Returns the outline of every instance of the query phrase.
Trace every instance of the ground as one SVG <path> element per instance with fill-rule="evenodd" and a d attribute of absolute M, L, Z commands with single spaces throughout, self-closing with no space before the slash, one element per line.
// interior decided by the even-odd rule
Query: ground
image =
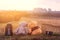
<path fill-rule="evenodd" d="M 1 35 L 0 40 L 60 40 L 60 36 L 54 36 L 42 35 L 27 35 L 23 36 L 2 36 Z"/>

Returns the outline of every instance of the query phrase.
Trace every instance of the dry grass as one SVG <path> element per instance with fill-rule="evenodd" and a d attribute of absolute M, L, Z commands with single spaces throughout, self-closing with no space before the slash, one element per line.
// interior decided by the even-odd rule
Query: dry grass
<path fill-rule="evenodd" d="M 19 36 L 1 36 L 0 39 L 3 40 L 60 40 L 60 36 L 52 36 L 44 35 L 40 34 L 42 35 L 31 35 Z"/>

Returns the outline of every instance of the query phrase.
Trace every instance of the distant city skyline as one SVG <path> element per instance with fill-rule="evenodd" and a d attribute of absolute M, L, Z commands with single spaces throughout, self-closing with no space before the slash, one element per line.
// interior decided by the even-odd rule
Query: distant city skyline
<path fill-rule="evenodd" d="M 33 10 L 35 8 L 47 8 L 45 9 L 52 8 L 50 9 L 55 10 L 60 11 L 60 0 L 0 0 L 0 10 Z"/>

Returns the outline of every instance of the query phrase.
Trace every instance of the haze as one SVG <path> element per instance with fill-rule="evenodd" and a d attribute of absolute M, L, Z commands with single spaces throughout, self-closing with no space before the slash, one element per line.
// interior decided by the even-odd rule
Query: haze
<path fill-rule="evenodd" d="M 53 10 L 60 10 L 60 0 L 0 0 L 0 10 L 31 10 L 35 8 L 39 8 L 37 7 L 42 8 L 51 8 Z"/>

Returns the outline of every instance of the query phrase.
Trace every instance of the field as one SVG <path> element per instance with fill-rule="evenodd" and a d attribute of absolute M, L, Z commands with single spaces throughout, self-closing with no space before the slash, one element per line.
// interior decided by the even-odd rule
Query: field
<path fill-rule="evenodd" d="M 0 40 L 60 40 L 60 36 L 55 36 L 43 35 L 39 34 L 41 35 L 31 35 L 19 36 L 2 36 L 1 35 Z"/>
<path fill-rule="evenodd" d="M 59 25 L 60 27 L 59 23 L 60 24 L 59 20 L 60 22 L 60 20 L 50 19 L 43 19 L 31 18 L 33 21 L 33 19 L 38 21 L 39 25 L 40 25 L 43 32 L 48 30 L 51 31 L 56 32 L 54 33 L 60 34 L 60 30 L 59 32 L 60 28 Z M 60 40 L 60 35 L 56 36 L 58 35 L 54 36 L 50 36 L 44 35 L 34 35 L 36 36 L 32 35 L 34 36 L 30 35 L 25 35 L 27 36 L 14 36 L 10 37 L 6 36 L 8 37 L 5 36 L 1 36 L 0 39 L 3 40 Z M 0 34 L 0 35 L 3 34 L 4 35 L 4 32 L 3 27 L 4 29 L 7 23 L 2 23 L 0 24 L 1 28 L 0 31 L 1 31 Z M 18 21 L 15 21 L 13 22 L 12 23 L 14 29 L 12 30 L 14 31 L 18 25 Z M 3 30 L 1 30 L 1 29 L 2 29 Z M 3 31 L 3 32 L 2 33 L 2 31 Z"/>
<path fill-rule="evenodd" d="M 34 14 L 34 13 L 33 14 L 29 14 L 27 12 L 20 12 L 18 11 L 18 12 L 14 12 L 13 10 L 11 13 L 10 11 L 7 12 L 5 11 L 5 12 L 0 12 L 0 34 L 1 35 L 0 38 L 1 40 L 60 40 L 60 15 L 59 14 Z M 53 34 L 59 34 L 58 36 L 56 35 L 56 36 L 48 36 L 48 35 L 42 35 L 40 34 L 40 35 L 12 36 L 12 37 L 10 36 L 8 37 L 8 36 L 4 36 L 4 33 L 5 33 L 5 27 L 6 27 L 6 25 L 9 22 L 13 25 L 13 33 L 15 29 L 17 28 L 20 21 L 22 21 L 22 20 L 28 20 L 29 19 L 29 20 L 37 21 L 39 26 L 40 26 L 43 33 L 45 33 L 45 31 L 52 31 L 53 32 Z M 20 13 L 24 13 L 24 14 L 20 14 Z M 23 19 L 21 19 L 22 17 Z M 5 14 L 5 13 L 7 13 Z M 6 15 L 6 14 L 8 14 Z M 25 17 L 23 18 L 23 17 Z M 26 13 L 26 14 L 25 14 Z M 24 19 L 25 18 L 25 19 Z M 3 36 L 2 36 L 3 35 Z"/>

